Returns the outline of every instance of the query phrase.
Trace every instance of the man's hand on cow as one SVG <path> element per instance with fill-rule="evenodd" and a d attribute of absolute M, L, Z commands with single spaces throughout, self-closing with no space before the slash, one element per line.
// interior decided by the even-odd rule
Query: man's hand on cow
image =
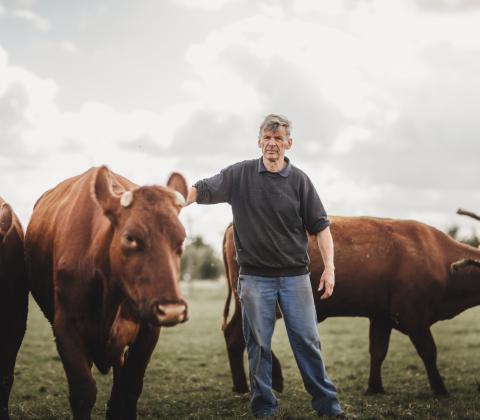
<path fill-rule="evenodd" d="M 330 297 L 332 295 L 335 283 L 335 277 L 334 270 L 332 269 L 326 268 L 323 272 L 320 281 L 318 290 L 321 292 L 323 289 L 323 293 L 321 293 L 320 299 L 326 299 Z"/>

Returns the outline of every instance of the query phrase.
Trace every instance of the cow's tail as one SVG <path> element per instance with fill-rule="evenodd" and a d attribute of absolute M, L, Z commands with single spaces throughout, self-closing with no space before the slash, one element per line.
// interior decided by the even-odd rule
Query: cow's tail
<path fill-rule="evenodd" d="M 228 265 L 227 260 L 226 249 L 225 247 L 227 234 L 228 230 L 232 224 L 231 222 L 225 231 L 223 239 L 222 252 L 225 271 L 226 276 L 227 280 L 228 292 L 227 297 L 225 303 L 223 314 L 223 320 L 221 329 L 224 331 L 227 325 L 227 321 L 229 313 L 230 303 L 231 303 L 232 289 L 230 279 L 230 274 Z"/>

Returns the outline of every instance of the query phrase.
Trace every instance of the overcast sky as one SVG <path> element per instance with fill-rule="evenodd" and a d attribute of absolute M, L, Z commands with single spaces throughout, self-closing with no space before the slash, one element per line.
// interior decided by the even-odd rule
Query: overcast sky
<path fill-rule="evenodd" d="M 191 184 L 236 161 L 258 157 L 257 128 L 266 113 L 283 113 L 293 121 L 293 147 L 289 154 L 293 163 L 309 174 L 330 214 L 374 216 L 417 219 L 444 230 L 453 224 L 461 224 L 466 235 L 479 224 L 454 214 L 458 207 L 480 211 L 480 0 L 286 0 L 280 1 L 212 0 L 141 0 L 136 2 L 107 0 L 62 1 L 0 0 L 0 195 L 12 205 L 26 227 L 35 201 L 43 192 L 65 179 L 100 163 L 140 184 L 164 183 L 172 169 L 183 172 Z M 231 219 L 229 205 L 205 206 L 192 205 L 181 216 L 191 234 L 201 234 L 219 250 L 222 232 Z"/>

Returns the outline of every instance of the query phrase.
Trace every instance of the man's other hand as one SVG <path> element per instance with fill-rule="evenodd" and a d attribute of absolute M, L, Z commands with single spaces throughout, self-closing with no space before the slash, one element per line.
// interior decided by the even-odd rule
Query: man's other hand
<path fill-rule="evenodd" d="M 329 269 L 325 269 L 321 277 L 318 290 L 321 291 L 323 290 L 323 293 L 321 293 L 320 299 L 326 299 L 330 297 L 332 295 L 335 283 L 335 279 L 334 270 Z"/>

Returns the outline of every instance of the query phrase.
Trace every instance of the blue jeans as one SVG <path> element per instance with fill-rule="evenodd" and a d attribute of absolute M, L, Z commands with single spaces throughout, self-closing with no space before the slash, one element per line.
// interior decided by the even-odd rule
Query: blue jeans
<path fill-rule="evenodd" d="M 259 417 L 272 415 L 277 411 L 278 403 L 272 391 L 272 369 L 271 340 L 276 319 L 276 304 L 278 300 L 284 319 L 290 344 L 307 392 L 312 396 L 312 408 L 320 414 L 336 415 L 342 412 L 334 385 L 326 373 L 320 350 L 320 342 L 317 329 L 317 321 L 309 275 L 294 276 L 292 277 L 265 277 L 246 275 L 239 275 L 238 291 L 242 306 L 243 330 L 248 353 L 251 394 L 251 406 L 253 414 Z"/>

